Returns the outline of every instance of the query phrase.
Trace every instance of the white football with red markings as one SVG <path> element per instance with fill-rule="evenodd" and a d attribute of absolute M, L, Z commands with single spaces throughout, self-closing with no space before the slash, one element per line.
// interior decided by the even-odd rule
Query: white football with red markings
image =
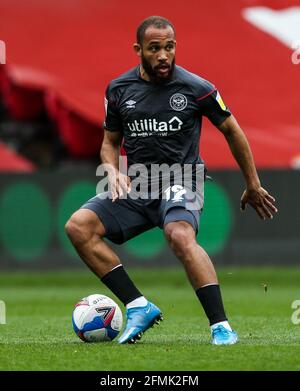
<path fill-rule="evenodd" d="M 112 341 L 119 333 L 122 327 L 123 319 L 121 309 L 115 301 L 105 295 L 99 294 L 93 294 L 81 299 L 81 300 L 76 303 L 72 318 L 73 328 L 79 338 L 86 342 L 95 342 Z"/>

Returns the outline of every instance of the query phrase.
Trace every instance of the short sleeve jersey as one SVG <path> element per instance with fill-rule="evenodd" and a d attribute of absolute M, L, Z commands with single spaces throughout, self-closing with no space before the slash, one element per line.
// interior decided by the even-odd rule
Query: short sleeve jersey
<path fill-rule="evenodd" d="M 184 164 L 194 164 L 202 161 L 199 155 L 199 142 L 201 131 L 202 117 L 206 116 L 214 125 L 219 126 L 231 114 L 214 85 L 208 81 L 178 66 L 175 67 L 171 80 L 163 84 L 156 84 L 145 80 L 140 77 L 139 65 L 110 83 L 106 91 L 105 103 L 106 107 L 106 116 L 104 128 L 110 132 L 118 131 L 122 133 L 129 166 L 136 163 L 141 163 L 147 166 L 154 163 L 160 164 L 165 163 L 171 165 L 175 163 Z"/>

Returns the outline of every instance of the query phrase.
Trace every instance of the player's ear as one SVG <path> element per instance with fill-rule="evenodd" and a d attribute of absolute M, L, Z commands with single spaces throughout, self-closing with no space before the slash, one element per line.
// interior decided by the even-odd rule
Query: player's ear
<path fill-rule="evenodd" d="M 140 44 L 136 43 L 133 45 L 133 47 L 136 53 L 140 58 L 141 56 L 141 48 Z"/>

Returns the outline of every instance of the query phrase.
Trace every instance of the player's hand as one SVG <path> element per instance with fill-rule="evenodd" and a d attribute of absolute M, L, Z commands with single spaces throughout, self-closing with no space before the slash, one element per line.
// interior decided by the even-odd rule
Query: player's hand
<path fill-rule="evenodd" d="M 112 196 L 112 202 L 117 201 L 115 200 L 130 192 L 131 188 L 130 187 L 130 178 L 127 176 L 123 174 L 118 170 L 114 168 L 109 170 L 108 174 L 108 178 L 110 189 Z"/>
<path fill-rule="evenodd" d="M 243 192 L 240 203 L 240 207 L 243 212 L 246 208 L 247 204 L 250 204 L 255 210 L 260 217 L 260 218 L 264 220 L 268 218 L 272 219 L 274 214 L 278 211 L 274 204 L 275 204 L 275 198 L 268 193 L 264 188 L 260 187 L 256 189 L 247 189 Z"/>

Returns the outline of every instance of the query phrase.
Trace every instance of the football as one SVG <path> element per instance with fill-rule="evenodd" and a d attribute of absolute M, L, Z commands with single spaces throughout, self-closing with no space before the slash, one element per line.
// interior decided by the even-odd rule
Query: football
<path fill-rule="evenodd" d="M 95 342 L 112 341 L 119 333 L 122 327 L 123 319 L 121 309 L 115 301 L 105 295 L 99 294 L 92 294 L 80 300 L 75 306 L 72 317 L 73 328 L 78 337 L 85 342 Z"/>

